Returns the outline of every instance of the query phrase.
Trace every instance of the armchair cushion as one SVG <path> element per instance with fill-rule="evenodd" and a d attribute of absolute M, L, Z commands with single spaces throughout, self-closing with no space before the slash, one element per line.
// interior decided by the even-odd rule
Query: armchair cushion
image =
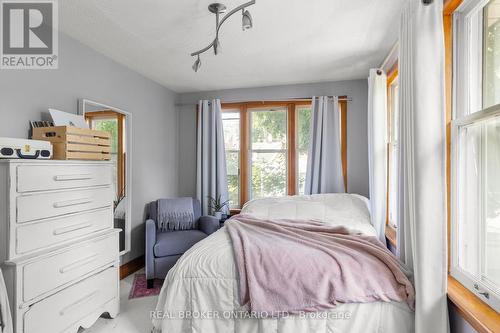
<path fill-rule="evenodd" d="M 203 239 L 208 235 L 203 232 L 198 230 L 181 230 L 183 231 L 167 232 L 163 232 L 157 233 L 156 239 L 156 243 L 154 246 L 154 253 L 155 257 L 162 257 L 175 255 L 179 255 L 184 253 L 196 243 Z"/>
<path fill-rule="evenodd" d="M 219 229 L 220 221 L 216 217 L 212 216 L 201 216 L 198 223 L 199 227 L 199 229 L 205 233 L 205 234 L 209 235 L 213 233 Z"/>

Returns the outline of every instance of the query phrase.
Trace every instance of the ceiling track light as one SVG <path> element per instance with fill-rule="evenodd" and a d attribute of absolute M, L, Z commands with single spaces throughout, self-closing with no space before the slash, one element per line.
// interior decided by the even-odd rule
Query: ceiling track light
<path fill-rule="evenodd" d="M 229 12 L 220 20 L 220 14 L 226 13 L 226 5 L 219 3 L 213 3 L 208 6 L 208 10 L 216 15 L 216 32 L 214 40 L 206 47 L 190 54 L 192 55 L 190 56 L 197 57 L 192 67 L 195 72 L 197 72 L 201 66 L 200 54 L 201 54 L 213 48 L 214 54 L 216 55 L 220 53 L 221 49 L 219 38 L 219 32 L 222 26 L 227 19 L 234 14 L 241 10 L 242 16 L 242 30 L 247 30 L 253 28 L 253 22 L 252 17 L 250 13 L 246 8 L 250 6 L 255 4 L 256 0 L 252 0 L 239 6 L 235 8 Z"/>
<path fill-rule="evenodd" d="M 192 69 L 196 72 L 198 71 L 201 66 L 201 61 L 199 55 L 198 56 L 192 67 Z"/>

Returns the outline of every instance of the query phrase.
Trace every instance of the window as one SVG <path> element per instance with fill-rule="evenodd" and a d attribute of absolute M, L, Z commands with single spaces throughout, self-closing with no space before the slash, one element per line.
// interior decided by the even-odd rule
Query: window
<path fill-rule="evenodd" d="M 389 137 L 388 148 L 388 208 L 387 221 L 388 225 L 394 229 L 397 228 L 397 204 L 398 182 L 398 154 L 399 108 L 399 87 L 397 77 L 388 82 L 388 111 L 389 112 L 388 119 L 389 123 L 388 130 L 389 128 L 388 139 Z"/>
<path fill-rule="evenodd" d="M 251 179 L 250 184 L 250 199 L 268 197 L 283 196 L 287 194 L 287 178 L 288 167 L 287 163 L 288 151 L 288 138 L 287 131 L 288 127 L 287 118 L 287 108 L 281 108 L 271 109 L 249 109 L 250 123 L 250 175 Z"/>
<path fill-rule="evenodd" d="M 224 134 L 226 159 L 230 208 L 238 208 L 240 205 L 240 195 L 239 191 L 240 185 L 240 167 L 240 113 L 238 109 L 234 110 L 228 110 L 222 113 L 222 117 Z"/>
<path fill-rule="evenodd" d="M 113 180 L 116 200 L 125 196 L 125 159 L 126 155 L 125 130 L 125 120 L 123 115 L 117 112 L 109 110 L 86 112 L 85 117 L 89 123 L 91 129 L 99 130 L 109 132 L 111 133 L 111 147 L 110 158 L 113 165 Z"/>
<path fill-rule="evenodd" d="M 238 209 L 247 201 L 256 198 L 301 194 L 304 192 L 310 131 L 311 111 L 310 100 L 301 100 L 294 102 L 269 102 L 229 103 L 223 104 L 223 122 L 228 175 L 230 205 L 232 209 Z M 343 165 L 346 166 L 346 118 L 347 104 L 344 99 L 340 104 L 342 117 L 342 153 Z"/>
<path fill-rule="evenodd" d="M 398 62 L 396 62 L 388 72 L 387 77 L 387 118 L 388 124 L 387 128 L 388 132 L 387 135 L 388 139 L 387 148 L 387 202 L 385 235 L 388 240 L 394 247 L 397 246 L 396 232 L 397 224 L 398 188 L 399 188 L 398 175 L 399 164 L 398 157 L 399 143 L 398 145 L 399 127 L 399 94 L 398 71 Z"/>
<path fill-rule="evenodd" d="M 296 111 L 297 123 L 297 140 L 296 144 L 297 158 L 297 164 L 296 168 L 297 172 L 297 194 L 304 194 L 305 186 L 305 180 L 307 168 L 308 151 L 309 147 L 311 127 L 310 125 L 311 121 L 311 106 L 299 106 Z"/>
<path fill-rule="evenodd" d="M 500 310 L 500 240 L 500 47 L 500 0 L 486 1 L 466 1 L 456 14 L 458 53 L 456 59 L 456 105 L 454 111 L 452 143 L 452 252 L 451 275 L 497 311 Z"/>

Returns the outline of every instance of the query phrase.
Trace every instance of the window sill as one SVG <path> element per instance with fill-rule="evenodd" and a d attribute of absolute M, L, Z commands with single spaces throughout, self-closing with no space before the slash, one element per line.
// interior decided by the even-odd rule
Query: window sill
<path fill-rule="evenodd" d="M 242 209 L 230 209 L 230 214 L 231 216 L 240 214 L 241 210 Z"/>
<path fill-rule="evenodd" d="M 470 325 L 480 333 L 489 333 L 500 332 L 500 314 L 483 302 L 475 295 L 455 279 L 448 275 L 448 299 L 457 307 L 458 311 Z"/>
<path fill-rule="evenodd" d="M 390 244 L 395 248 L 397 247 L 396 234 L 396 230 L 390 226 L 388 225 L 386 225 L 385 231 L 385 235 Z"/>

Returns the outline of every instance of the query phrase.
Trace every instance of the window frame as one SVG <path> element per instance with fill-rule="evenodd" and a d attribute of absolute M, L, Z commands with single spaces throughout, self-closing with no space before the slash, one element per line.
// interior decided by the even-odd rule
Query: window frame
<path fill-rule="evenodd" d="M 240 197 L 240 208 L 235 208 L 231 209 L 231 214 L 237 214 L 250 198 L 250 167 L 251 149 L 250 134 L 250 114 L 252 109 L 277 108 L 287 108 L 287 195 L 295 195 L 298 193 L 297 138 L 297 111 L 299 107 L 311 105 L 312 99 L 296 99 L 298 100 L 282 101 L 244 102 L 230 103 L 221 103 L 222 112 L 233 112 L 239 109 L 240 117 L 240 154 L 239 179 L 240 187 L 239 191 Z M 339 96 L 339 102 L 341 122 L 341 152 L 345 186 L 347 190 L 347 110 L 348 108 L 346 96 Z"/>
<path fill-rule="evenodd" d="M 451 82 L 452 86 L 452 96 L 447 96 L 447 119 L 449 128 L 447 132 L 448 142 L 448 170 L 449 218 L 448 222 L 449 230 L 449 275 L 480 300 L 495 310 L 500 311 L 500 293 L 476 277 L 461 268 L 459 263 L 458 224 L 458 203 L 459 199 L 458 186 L 459 179 L 458 170 L 460 165 L 459 140 L 460 128 L 500 116 L 500 103 L 483 109 L 483 86 L 482 72 L 483 62 L 483 10 L 490 0 L 466 0 L 458 2 L 453 10 L 444 11 L 445 34 L 447 30 L 447 22 L 446 15 L 453 16 L 451 21 L 448 21 L 448 29 L 452 29 L 452 36 L 448 35 L 447 39 L 452 37 L 454 59 L 448 54 L 447 62 L 452 62 L 454 76 Z M 490 297 L 485 297 L 483 292 L 488 292 Z"/>

